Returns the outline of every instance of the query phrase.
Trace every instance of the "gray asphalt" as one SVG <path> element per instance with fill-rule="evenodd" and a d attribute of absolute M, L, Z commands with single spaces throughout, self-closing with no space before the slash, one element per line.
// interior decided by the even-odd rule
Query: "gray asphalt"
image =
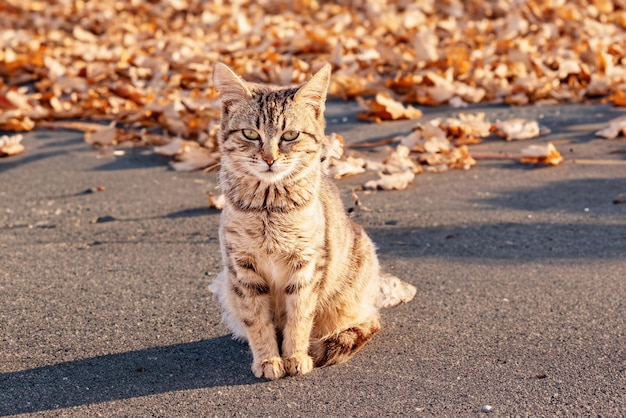
<path fill-rule="evenodd" d="M 215 191 L 215 174 L 175 172 L 168 168 L 167 159 L 144 149 L 128 149 L 122 156 L 100 156 L 77 132 L 40 130 L 26 134 L 27 153 L 0 162 L 0 415 L 59 416 L 469 416 L 485 414 L 487 404 L 492 416 L 626 416 L 626 203 L 626 143 L 623 138 L 611 141 L 594 138 L 593 132 L 624 112 L 604 105 L 514 108 L 491 106 L 470 109 L 487 111 L 488 118 L 535 117 L 553 132 L 531 143 L 554 142 L 568 160 L 557 168 L 531 168 L 509 160 L 481 160 L 473 170 L 418 175 L 412 188 L 399 192 L 358 193 L 362 205 L 353 214 L 377 243 L 383 268 L 418 286 L 415 301 L 383 312 L 383 331 L 348 364 L 316 370 L 307 376 L 268 382 L 252 377 L 248 347 L 230 339 L 207 287 L 220 268 L 217 235 L 219 212 L 207 207 L 205 192 Z M 331 101 L 328 111 L 329 128 L 355 142 L 407 133 L 413 121 L 374 125 L 355 122 L 354 105 Z M 489 140 L 472 148 L 476 152 L 517 151 L 526 144 Z M 364 182 L 364 176 L 339 181 L 348 206 L 352 206 L 350 188 Z M 426 118 L 457 113 L 452 108 L 425 109 Z"/>

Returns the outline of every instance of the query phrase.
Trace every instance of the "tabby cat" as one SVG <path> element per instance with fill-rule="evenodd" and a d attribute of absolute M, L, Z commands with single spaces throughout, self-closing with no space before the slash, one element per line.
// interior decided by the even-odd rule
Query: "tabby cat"
<path fill-rule="evenodd" d="M 330 77 L 330 65 L 326 64 L 304 85 L 292 89 L 246 83 L 228 67 L 220 62 L 214 69 L 214 83 L 221 96 L 222 115 L 218 141 L 222 157 L 219 181 L 226 198 L 221 216 L 219 233 L 224 269 L 211 286 L 223 308 L 223 318 L 236 338 L 248 341 L 253 356 L 252 371 L 256 377 L 270 379 L 309 373 L 314 367 L 341 363 L 351 358 L 380 328 L 378 309 L 412 299 L 415 293 L 414 287 L 392 276 L 381 276 L 374 245 L 363 229 L 347 216 L 337 188 L 323 170 L 329 147 L 325 133 L 324 108 Z"/>

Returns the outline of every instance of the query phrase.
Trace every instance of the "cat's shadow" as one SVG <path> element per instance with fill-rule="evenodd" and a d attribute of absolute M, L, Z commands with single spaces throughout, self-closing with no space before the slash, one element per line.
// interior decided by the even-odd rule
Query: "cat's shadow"
<path fill-rule="evenodd" d="M 228 335 L 205 340 L 93 357 L 14 372 L 0 373 L 0 416 L 51 410 L 138 397 L 181 390 L 221 386 L 244 385 L 261 382 L 253 376 L 249 366 L 251 359 L 246 345 L 235 342 Z"/>

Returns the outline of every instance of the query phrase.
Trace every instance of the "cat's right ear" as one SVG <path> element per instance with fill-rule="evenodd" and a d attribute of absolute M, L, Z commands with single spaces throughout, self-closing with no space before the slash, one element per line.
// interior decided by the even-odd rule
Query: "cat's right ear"
<path fill-rule="evenodd" d="M 252 93 L 244 81 L 232 70 L 226 65 L 222 63 L 218 63 L 215 65 L 213 77 L 214 86 L 219 92 L 225 109 L 234 101 L 245 100 L 252 97 Z"/>
<path fill-rule="evenodd" d="M 317 118 L 323 117 L 325 102 L 330 81 L 331 65 L 326 63 L 315 75 L 298 90 L 294 98 L 294 100 L 310 106 L 314 109 L 316 117 Z"/>

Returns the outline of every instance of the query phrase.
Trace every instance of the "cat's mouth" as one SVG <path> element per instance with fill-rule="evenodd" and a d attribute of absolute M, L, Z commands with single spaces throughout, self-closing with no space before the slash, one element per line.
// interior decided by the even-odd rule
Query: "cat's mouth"
<path fill-rule="evenodd" d="M 274 182 L 279 181 L 284 178 L 288 171 L 286 169 L 275 162 L 275 163 L 271 165 L 265 164 L 257 170 L 259 178 L 263 180 Z"/>
<path fill-rule="evenodd" d="M 275 174 L 278 170 L 277 167 L 273 164 L 271 165 L 267 164 L 263 164 L 261 167 L 260 171 L 263 173 Z"/>
<path fill-rule="evenodd" d="M 278 173 L 284 171 L 284 166 L 279 159 L 271 160 L 263 159 L 263 161 L 259 164 L 260 168 L 260 171 L 267 173 Z"/>

